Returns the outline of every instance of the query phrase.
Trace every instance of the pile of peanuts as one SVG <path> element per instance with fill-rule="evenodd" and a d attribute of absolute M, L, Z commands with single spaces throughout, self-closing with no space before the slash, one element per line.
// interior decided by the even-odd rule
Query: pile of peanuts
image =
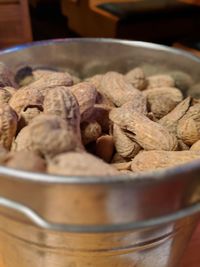
<path fill-rule="evenodd" d="M 145 171 L 149 171 L 181 165 L 200 158 L 200 90 L 200 84 L 195 84 L 191 76 L 184 72 L 177 70 L 161 72 L 152 72 L 151 65 L 136 67 L 124 74 L 112 71 L 81 79 L 69 72 L 44 69 L 40 68 L 36 69 L 27 66 L 13 73 L 4 63 L 0 63 L 0 164 L 12 168 L 34 172 L 45 172 L 51 174 L 69 176 L 88 176 L 131 175 Z"/>

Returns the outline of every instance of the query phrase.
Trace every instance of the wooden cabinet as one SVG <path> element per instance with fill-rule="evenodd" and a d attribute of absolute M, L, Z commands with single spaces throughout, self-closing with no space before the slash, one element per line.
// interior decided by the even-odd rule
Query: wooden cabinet
<path fill-rule="evenodd" d="M 0 48 L 5 47 L 13 45 L 32 41 L 32 36 L 29 13 L 28 4 L 27 0 L 0 0 Z"/>

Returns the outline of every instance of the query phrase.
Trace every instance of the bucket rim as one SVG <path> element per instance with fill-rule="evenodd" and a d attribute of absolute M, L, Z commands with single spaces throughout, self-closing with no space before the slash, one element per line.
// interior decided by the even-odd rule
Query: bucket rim
<path fill-rule="evenodd" d="M 116 176 L 109 176 L 102 178 L 102 176 L 90 177 L 91 176 L 84 177 L 78 176 L 74 177 L 53 175 L 47 174 L 22 171 L 0 166 L 0 175 L 7 176 L 17 179 L 21 180 L 25 180 L 35 182 L 57 183 L 82 184 L 104 183 L 133 182 L 141 182 L 142 179 L 144 182 L 151 181 L 169 179 L 173 175 L 181 175 L 181 173 L 189 171 L 200 171 L 200 162 L 195 161 L 181 166 L 174 167 L 164 170 L 157 170 L 150 172 L 143 172 L 138 178 L 138 174 L 134 175 L 130 177 L 124 175 Z M 31 43 L 22 44 L 3 49 L 0 50 L 0 56 L 6 54 L 14 53 L 18 51 L 23 50 L 34 47 L 46 46 L 50 46 L 56 44 L 81 43 L 96 43 L 100 45 L 101 43 L 108 44 L 118 44 L 131 46 L 151 49 L 166 52 L 172 53 L 176 55 L 180 55 L 196 62 L 200 64 L 200 58 L 188 52 L 181 49 L 170 47 L 163 45 L 147 42 L 131 40 L 127 40 L 108 38 L 62 38 L 58 39 L 55 39 L 39 41 L 29 42 Z"/>

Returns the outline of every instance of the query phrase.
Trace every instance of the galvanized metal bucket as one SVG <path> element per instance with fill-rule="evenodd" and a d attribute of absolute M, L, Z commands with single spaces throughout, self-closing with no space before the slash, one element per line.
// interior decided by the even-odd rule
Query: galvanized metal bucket
<path fill-rule="evenodd" d="M 128 267 L 177 267 L 199 218 L 200 212 L 200 162 L 198 161 L 180 167 L 129 177 L 63 177 L 26 172 L 0 167 L 0 267 L 6 267 Z M 33 66 L 48 66 L 58 68 L 71 68 L 85 76 L 107 70 L 116 70 L 124 72 L 133 67 L 144 63 L 159 64 L 163 68 L 177 69 L 187 71 L 197 82 L 200 77 L 200 60 L 188 53 L 158 45 L 137 42 L 102 39 L 69 39 L 34 43 L 5 50 L 0 53 L 0 59 L 15 69 L 27 63 Z"/>

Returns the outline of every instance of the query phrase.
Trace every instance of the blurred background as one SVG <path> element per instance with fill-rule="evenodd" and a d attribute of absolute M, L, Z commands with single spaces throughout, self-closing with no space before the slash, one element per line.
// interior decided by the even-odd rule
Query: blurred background
<path fill-rule="evenodd" d="M 74 37 L 105 37 L 138 40 L 153 42 L 174 46 L 179 46 L 196 50 L 200 49 L 200 0 L 0 0 L 0 48 L 6 47 L 21 43 L 29 42 L 33 40 Z"/>

